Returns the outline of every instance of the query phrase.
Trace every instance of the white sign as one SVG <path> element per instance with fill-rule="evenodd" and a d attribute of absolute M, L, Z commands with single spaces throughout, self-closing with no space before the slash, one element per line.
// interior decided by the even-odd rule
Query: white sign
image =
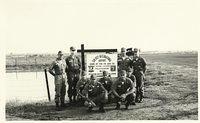
<path fill-rule="evenodd" d="M 117 53 L 113 54 L 97 53 L 93 54 L 87 54 L 86 57 L 86 65 L 87 77 L 90 77 L 91 74 L 93 74 L 97 76 L 98 77 L 102 77 L 103 73 L 103 71 L 107 71 L 111 76 L 112 77 L 117 77 L 118 73 L 117 72 Z"/>

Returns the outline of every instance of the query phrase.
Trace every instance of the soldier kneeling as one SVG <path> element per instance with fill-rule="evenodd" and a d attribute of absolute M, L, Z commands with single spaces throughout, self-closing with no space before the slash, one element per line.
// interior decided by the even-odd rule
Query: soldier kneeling
<path fill-rule="evenodd" d="M 88 112 L 91 112 L 94 106 L 95 107 L 97 104 L 99 107 L 99 111 L 101 112 L 105 112 L 104 106 L 108 99 L 108 96 L 107 91 L 100 82 L 97 81 L 95 76 L 93 75 L 91 75 L 89 83 L 87 83 L 83 91 L 83 92 L 85 96 L 86 102 L 85 100 L 85 105 L 88 106 Z"/>
<path fill-rule="evenodd" d="M 135 89 L 134 84 L 132 80 L 130 78 L 126 77 L 126 71 L 124 70 L 122 70 L 120 76 L 114 84 L 113 83 L 112 89 L 113 93 L 115 96 L 115 102 L 117 103 L 116 108 L 116 109 L 120 109 L 120 106 L 123 101 L 125 104 L 125 109 L 128 109 L 129 105 L 135 100 L 135 92 L 134 94 Z"/>
<path fill-rule="evenodd" d="M 84 71 L 83 70 L 81 78 L 77 83 L 76 87 L 77 95 L 77 103 L 81 106 L 83 106 L 85 101 L 85 96 L 84 98 L 83 90 L 85 86 L 88 82 L 89 81 L 86 77 L 86 72 Z"/>

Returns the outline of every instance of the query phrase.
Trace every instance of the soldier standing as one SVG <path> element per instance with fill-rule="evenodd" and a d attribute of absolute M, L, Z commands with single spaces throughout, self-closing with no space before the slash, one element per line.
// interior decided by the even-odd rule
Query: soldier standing
<path fill-rule="evenodd" d="M 124 70 L 122 70 L 120 74 L 120 76 L 114 84 L 113 83 L 112 89 L 113 93 L 115 96 L 115 100 L 117 104 L 116 109 L 120 109 L 121 102 L 125 102 L 125 109 L 128 109 L 129 105 L 133 102 L 134 98 L 134 93 L 135 89 L 134 84 L 131 79 L 126 77 L 126 71 Z"/>
<path fill-rule="evenodd" d="M 104 106 L 107 101 L 108 98 L 107 91 L 101 83 L 97 81 L 95 76 L 93 75 L 91 75 L 89 83 L 87 84 L 86 85 L 83 91 L 84 94 L 86 99 L 85 105 L 88 106 L 88 111 L 91 112 L 94 106 L 98 105 L 99 107 L 99 111 L 101 112 L 105 112 Z"/>
<path fill-rule="evenodd" d="M 107 71 L 103 71 L 103 77 L 99 79 L 99 81 L 104 87 L 107 91 L 108 93 L 108 102 L 111 102 L 111 93 L 112 93 L 111 89 L 112 83 L 113 83 L 111 79 L 108 75 L 108 72 Z"/>
<path fill-rule="evenodd" d="M 65 62 L 62 58 L 63 54 L 62 51 L 59 51 L 58 54 L 58 58 L 54 61 L 53 62 L 50 67 L 49 69 L 49 73 L 54 76 L 55 80 L 55 99 L 56 107 L 61 107 L 59 106 L 63 107 L 64 105 L 66 90 L 66 84 L 65 84 L 67 80 L 67 77 L 65 71 L 66 67 L 66 63 Z"/>
<path fill-rule="evenodd" d="M 139 49 L 135 48 L 134 49 L 134 54 L 133 59 L 130 64 L 133 69 L 133 74 L 136 78 L 136 102 L 140 102 L 139 103 L 143 101 L 144 93 L 144 75 L 146 71 L 146 63 L 145 59 L 140 56 L 140 54 Z"/>
<path fill-rule="evenodd" d="M 70 54 L 71 52 L 70 56 L 65 59 L 67 67 L 66 66 L 66 71 L 68 79 L 68 92 L 69 102 L 72 103 L 72 101 L 75 102 L 76 100 L 76 94 L 77 96 L 76 89 L 76 85 L 79 80 L 80 76 L 81 67 L 81 63 L 79 57 L 78 58 L 75 54 L 76 49 L 74 47 L 70 47 Z M 73 96 L 73 100 L 72 99 Z"/>
<path fill-rule="evenodd" d="M 119 72 L 123 70 L 127 71 L 127 70 L 130 65 L 130 59 L 126 54 L 126 49 L 125 48 L 121 48 L 121 54 L 119 54 L 118 59 L 118 73 L 121 73 Z"/>

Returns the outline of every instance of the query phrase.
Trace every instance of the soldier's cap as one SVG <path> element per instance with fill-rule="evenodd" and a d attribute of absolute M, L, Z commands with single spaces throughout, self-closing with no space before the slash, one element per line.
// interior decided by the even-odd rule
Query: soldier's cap
<path fill-rule="evenodd" d="M 82 71 L 82 76 L 85 76 L 86 75 L 86 71 Z"/>
<path fill-rule="evenodd" d="M 64 52 L 60 51 L 57 53 L 63 55 L 63 53 Z"/>
<path fill-rule="evenodd" d="M 75 47 L 71 46 L 73 47 L 70 47 L 71 52 L 72 51 L 75 51 L 76 50 Z"/>
<path fill-rule="evenodd" d="M 138 48 L 134 48 L 134 52 L 138 52 L 140 50 Z"/>
<path fill-rule="evenodd" d="M 121 49 L 121 52 L 125 52 L 126 50 L 123 46 Z"/>
<path fill-rule="evenodd" d="M 91 80 L 95 80 L 96 78 L 96 76 L 92 74 L 90 77 Z"/>
<path fill-rule="evenodd" d="M 122 75 L 126 74 L 126 72 L 127 71 L 123 70 L 119 73 Z"/>
<path fill-rule="evenodd" d="M 128 72 L 132 72 L 133 70 L 133 69 L 129 67 L 127 71 Z"/>
<path fill-rule="evenodd" d="M 103 71 L 103 76 L 107 76 L 108 74 L 108 72 L 107 71 Z"/>

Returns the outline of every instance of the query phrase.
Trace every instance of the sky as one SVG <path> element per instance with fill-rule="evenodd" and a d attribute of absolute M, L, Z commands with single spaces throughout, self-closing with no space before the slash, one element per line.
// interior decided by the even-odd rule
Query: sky
<path fill-rule="evenodd" d="M 198 0 L 83 0 L 8 0 L 3 2 L 4 8 L 4 14 L 6 18 L 5 45 L 6 54 L 11 53 L 57 53 L 60 49 L 65 52 L 69 52 L 69 47 L 74 46 L 79 50 L 81 44 L 84 44 L 86 49 L 90 49 L 94 48 L 103 49 L 115 48 L 119 49 L 122 47 L 137 47 L 144 51 L 163 51 L 186 50 L 198 50 L 200 46 L 196 44 L 199 42 L 200 26 L 200 12 Z"/>

